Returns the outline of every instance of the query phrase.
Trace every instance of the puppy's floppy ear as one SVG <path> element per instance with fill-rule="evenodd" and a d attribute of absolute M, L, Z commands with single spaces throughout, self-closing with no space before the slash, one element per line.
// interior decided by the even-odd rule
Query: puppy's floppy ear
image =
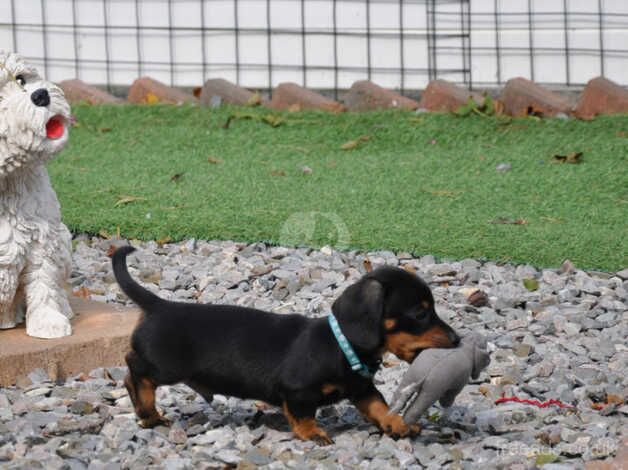
<path fill-rule="evenodd" d="M 340 297 L 333 303 L 332 310 L 342 331 L 352 345 L 366 351 L 371 351 L 377 348 L 382 341 L 382 322 L 384 311 L 385 290 L 381 283 L 373 279 L 366 278 L 348 287 Z"/>

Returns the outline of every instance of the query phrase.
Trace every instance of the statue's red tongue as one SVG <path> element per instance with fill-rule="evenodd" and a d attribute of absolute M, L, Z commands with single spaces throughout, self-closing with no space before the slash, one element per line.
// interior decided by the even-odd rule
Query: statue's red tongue
<path fill-rule="evenodd" d="M 63 136 L 64 132 L 64 123 L 62 119 L 58 116 L 54 116 L 48 121 L 46 125 L 46 129 L 47 137 L 51 139 L 57 139 Z"/>

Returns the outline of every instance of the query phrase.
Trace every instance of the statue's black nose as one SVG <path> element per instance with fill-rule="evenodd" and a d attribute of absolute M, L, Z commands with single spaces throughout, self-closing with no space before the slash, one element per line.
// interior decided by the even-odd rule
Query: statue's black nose
<path fill-rule="evenodd" d="M 48 91 L 45 89 L 41 88 L 34 91 L 31 95 L 31 100 L 36 106 L 43 107 L 50 105 L 50 97 Z"/>

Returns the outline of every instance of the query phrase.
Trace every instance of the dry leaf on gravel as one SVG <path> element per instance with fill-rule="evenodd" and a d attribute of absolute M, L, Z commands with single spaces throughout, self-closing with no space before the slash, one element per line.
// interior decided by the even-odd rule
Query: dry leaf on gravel
<path fill-rule="evenodd" d="M 81 286 L 81 287 L 77 289 L 72 292 L 73 296 L 87 299 L 88 298 L 89 298 L 91 294 L 90 290 L 86 287 L 85 286 Z"/>
<path fill-rule="evenodd" d="M 523 284 L 525 288 L 529 291 L 535 291 L 539 289 L 539 283 L 537 279 L 531 278 L 524 278 L 523 280 Z"/>
<path fill-rule="evenodd" d="M 167 236 L 160 239 L 156 240 L 157 245 L 160 247 L 164 246 L 163 245 L 172 241 L 171 237 Z"/>

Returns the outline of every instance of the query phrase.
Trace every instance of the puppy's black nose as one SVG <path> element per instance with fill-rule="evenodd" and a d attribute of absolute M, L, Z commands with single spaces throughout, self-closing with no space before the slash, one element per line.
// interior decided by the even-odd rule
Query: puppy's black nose
<path fill-rule="evenodd" d="M 31 95 L 31 100 L 36 106 L 43 107 L 50 105 L 50 97 L 48 91 L 45 89 L 41 88 L 34 91 Z"/>

